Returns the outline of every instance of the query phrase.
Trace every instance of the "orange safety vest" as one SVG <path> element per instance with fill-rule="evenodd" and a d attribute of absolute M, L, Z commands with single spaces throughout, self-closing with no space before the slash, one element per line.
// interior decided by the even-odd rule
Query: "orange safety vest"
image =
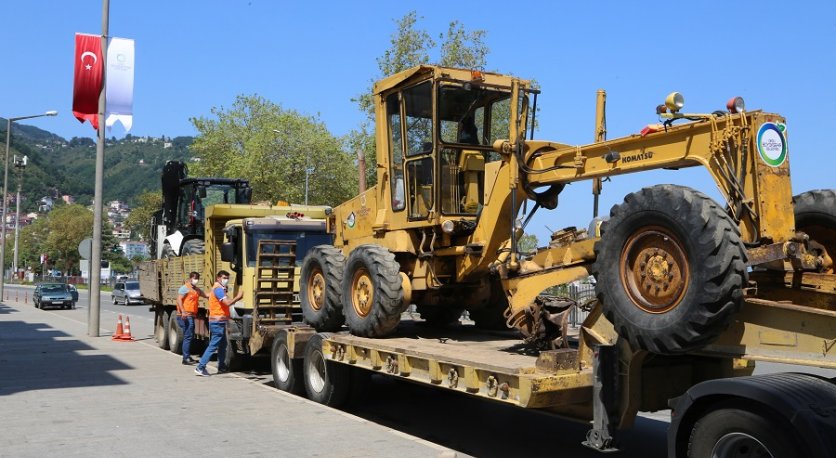
<path fill-rule="evenodd" d="M 199 294 L 192 286 L 190 283 L 186 286 L 190 289 L 183 297 L 182 301 L 183 303 L 183 316 L 196 316 L 198 310 Z"/>
<path fill-rule="evenodd" d="M 214 292 L 216 288 L 223 288 L 217 281 L 213 286 L 212 290 L 209 295 L 209 317 L 210 321 L 223 321 L 228 320 L 230 316 L 229 307 L 221 302 L 216 296 Z"/>

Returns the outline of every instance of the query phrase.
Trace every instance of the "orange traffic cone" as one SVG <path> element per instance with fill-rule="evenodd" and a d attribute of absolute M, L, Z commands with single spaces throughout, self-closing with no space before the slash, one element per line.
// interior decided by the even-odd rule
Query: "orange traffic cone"
<path fill-rule="evenodd" d="M 122 338 L 123 334 L 123 326 L 122 317 L 120 313 L 118 316 L 117 327 L 112 337 L 112 340 L 119 340 Z"/>
<path fill-rule="evenodd" d="M 126 319 L 124 327 L 124 333 L 120 336 L 119 340 L 126 341 L 134 341 L 134 339 L 131 334 L 130 325 L 130 320 L 129 316 L 126 315 Z"/>

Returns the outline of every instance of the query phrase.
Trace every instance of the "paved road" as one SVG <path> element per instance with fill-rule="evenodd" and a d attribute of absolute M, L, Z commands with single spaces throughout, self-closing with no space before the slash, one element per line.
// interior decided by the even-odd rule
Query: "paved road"
<path fill-rule="evenodd" d="M 21 302 L 4 301 L 0 306 L 0 403 L 5 421 L 0 429 L 0 457 L 83 456 L 122 456 L 127 457 L 166 456 L 320 456 L 353 457 L 383 456 L 414 457 L 447 457 L 457 455 L 452 450 L 264 386 L 235 374 L 195 377 L 191 368 L 180 365 L 178 356 L 160 350 L 146 340 L 135 342 L 114 342 L 108 337 L 86 337 L 86 310 L 40 310 Z"/>

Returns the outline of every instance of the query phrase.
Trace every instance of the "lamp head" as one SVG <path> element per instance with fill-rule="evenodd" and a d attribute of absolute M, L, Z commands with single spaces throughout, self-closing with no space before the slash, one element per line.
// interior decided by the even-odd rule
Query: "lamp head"
<path fill-rule="evenodd" d="M 46 116 L 56 116 L 58 115 L 58 111 L 54 110 L 50 110 L 45 113 Z"/>

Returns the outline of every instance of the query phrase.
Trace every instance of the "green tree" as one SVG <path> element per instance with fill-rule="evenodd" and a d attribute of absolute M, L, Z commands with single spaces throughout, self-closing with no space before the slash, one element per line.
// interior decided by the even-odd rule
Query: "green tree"
<path fill-rule="evenodd" d="M 468 68 L 484 68 L 487 62 L 488 48 L 484 41 L 487 32 L 483 30 L 467 31 L 459 21 L 453 21 L 449 24 L 447 32 L 439 35 L 441 42 L 440 48 L 436 48 L 436 43 L 427 31 L 416 27 L 420 18 L 414 10 L 399 19 L 395 20 L 396 29 L 390 38 L 390 46 L 377 61 L 379 73 L 375 79 L 380 79 L 415 66 L 432 62 L 430 55 L 437 53 L 436 63 L 446 66 Z M 350 132 L 344 139 L 348 149 L 356 155 L 358 151 L 363 151 L 366 159 L 366 172 L 368 186 L 376 184 L 376 157 L 374 127 L 374 102 L 372 94 L 373 80 L 366 92 L 353 99 L 367 116 L 358 128 Z"/>
<path fill-rule="evenodd" d="M 247 96 L 240 95 L 229 109 L 212 108 L 213 119 L 202 117 L 190 119 L 199 133 L 191 147 L 193 152 L 200 160 L 189 173 L 195 176 L 246 177 L 253 188 L 253 200 L 304 202 L 306 167 L 312 170 L 309 179 L 309 204 L 336 205 L 355 195 L 357 190 L 357 179 L 353 156 L 345 152 L 341 141 L 333 136 L 317 117 L 303 115 L 293 110 L 286 109 L 257 95 Z"/>
<path fill-rule="evenodd" d="M 73 204 L 57 206 L 48 213 L 46 225 L 48 232 L 45 241 L 45 247 L 51 261 L 50 264 L 57 267 L 65 273 L 76 269 L 80 258 L 78 251 L 78 245 L 83 239 L 91 236 L 93 224 L 93 212 L 80 205 Z"/>
<path fill-rule="evenodd" d="M 538 247 L 538 240 L 535 234 L 525 234 L 517 240 L 517 244 L 518 248 L 521 253 L 530 253 L 535 252 Z"/>
<path fill-rule="evenodd" d="M 138 236 L 143 237 L 148 237 L 151 226 L 151 221 L 153 213 L 161 209 L 162 205 L 162 195 L 161 191 L 152 191 L 141 194 L 137 198 L 137 203 L 132 209 L 128 217 L 126 218 L 125 223 L 131 230 L 131 238 L 134 239 Z"/>

